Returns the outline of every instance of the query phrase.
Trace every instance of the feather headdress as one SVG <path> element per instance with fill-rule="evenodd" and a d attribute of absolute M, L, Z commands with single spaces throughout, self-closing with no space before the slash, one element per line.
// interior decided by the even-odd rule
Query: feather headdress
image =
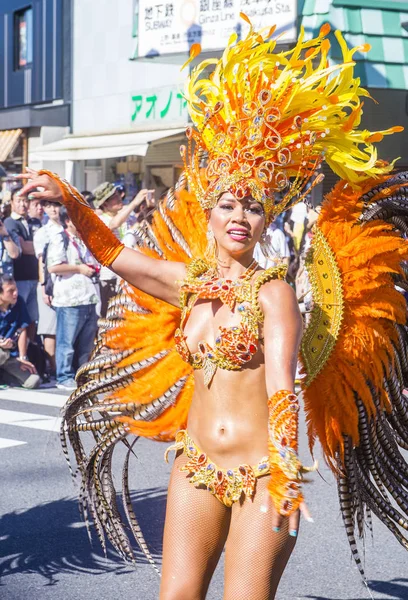
<path fill-rule="evenodd" d="M 305 189 L 321 181 L 322 174 L 314 176 L 323 159 L 342 178 L 354 185 L 368 176 L 384 174 L 392 170 L 392 165 L 379 164 L 373 142 L 400 129 L 396 127 L 377 133 L 358 129 L 362 112 L 361 97 L 370 97 L 354 74 L 353 54 L 358 51 L 368 51 L 368 45 L 348 49 L 340 32 L 335 33 L 343 55 L 343 63 L 329 66 L 328 59 L 330 26 L 325 24 L 316 38 L 305 42 L 303 29 L 294 48 L 287 51 L 276 52 L 277 39 L 271 39 L 275 28 L 256 33 L 251 27 L 245 39 L 238 41 L 236 32 L 232 35 L 221 58 L 205 60 L 194 68 L 185 85 L 185 96 L 194 126 L 187 129 L 188 147 L 182 146 L 181 151 L 189 185 L 204 209 L 213 208 L 222 192 L 230 190 L 239 198 L 250 195 L 263 204 L 268 217 L 276 215 L 304 197 Z M 204 178 L 200 164 L 204 154 L 209 156 Z M 200 53 L 200 45 L 193 45 L 189 63 Z M 240 16 L 250 23 L 248 17 Z"/>

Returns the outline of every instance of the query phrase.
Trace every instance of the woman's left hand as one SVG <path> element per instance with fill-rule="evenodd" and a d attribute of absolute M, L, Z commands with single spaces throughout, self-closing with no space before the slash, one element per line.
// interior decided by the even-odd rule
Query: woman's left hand
<path fill-rule="evenodd" d="M 63 197 L 61 188 L 56 181 L 47 175 L 39 175 L 37 171 L 27 168 L 26 173 L 22 174 L 16 175 L 14 179 L 21 180 L 29 179 L 28 183 L 20 190 L 20 196 L 27 196 L 29 200 L 34 199 L 53 202 L 63 203 Z"/>
<path fill-rule="evenodd" d="M 298 532 L 299 526 L 300 516 L 302 515 L 305 520 L 309 522 L 313 523 L 314 521 L 305 502 L 302 502 L 299 507 L 299 510 L 296 511 L 289 516 L 289 535 L 296 537 Z M 273 505 L 271 497 L 268 492 L 268 499 L 269 503 L 272 507 L 273 512 L 272 521 L 272 527 L 273 531 L 279 532 L 282 526 L 283 520 L 288 517 L 283 516 L 278 513 Z"/>

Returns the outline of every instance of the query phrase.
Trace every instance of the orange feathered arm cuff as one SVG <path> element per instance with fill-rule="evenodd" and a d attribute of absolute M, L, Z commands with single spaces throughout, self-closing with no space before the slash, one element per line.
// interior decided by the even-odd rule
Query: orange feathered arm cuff
<path fill-rule="evenodd" d="M 268 400 L 269 416 L 269 462 L 271 478 L 268 489 L 276 510 L 283 516 L 288 516 L 298 509 L 303 497 L 301 492 L 302 466 L 298 457 L 298 422 L 299 404 L 297 396 L 288 390 L 279 390 Z"/>
<path fill-rule="evenodd" d="M 47 175 L 59 184 L 63 197 L 63 203 L 67 210 L 70 218 L 74 224 L 80 236 L 96 259 L 101 265 L 109 267 L 125 247 L 116 237 L 113 233 L 94 212 L 81 195 L 78 190 L 54 173 L 46 170 L 40 170 L 39 175 Z"/>

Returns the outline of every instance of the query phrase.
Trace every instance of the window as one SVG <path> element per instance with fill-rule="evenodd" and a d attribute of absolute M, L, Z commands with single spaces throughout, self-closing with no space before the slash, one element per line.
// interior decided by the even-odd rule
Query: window
<path fill-rule="evenodd" d="M 33 12 L 32 7 L 28 7 L 14 13 L 14 40 L 15 62 L 15 70 L 23 69 L 31 65 L 33 60 Z"/>

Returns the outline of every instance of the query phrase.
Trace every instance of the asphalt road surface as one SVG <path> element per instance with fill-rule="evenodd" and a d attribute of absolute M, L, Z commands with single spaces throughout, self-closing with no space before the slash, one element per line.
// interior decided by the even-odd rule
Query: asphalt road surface
<path fill-rule="evenodd" d="M 76 494 L 79 487 L 73 485 L 61 451 L 58 437 L 59 411 L 66 397 L 55 390 L 26 391 L 20 390 L 1 390 L 0 398 L 0 600 L 157 600 L 159 582 L 156 574 L 139 553 L 139 561 L 136 568 L 127 567 L 111 552 L 104 558 L 95 535 L 92 547 L 77 508 Z M 306 490 L 308 503 L 315 520 L 315 524 L 303 523 L 298 542 L 278 591 L 277 600 L 367 600 L 369 596 L 353 563 L 339 513 L 336 489 L 331 474 L 321 460 L 320 467 L 321 477 L 314 475 L 314 481 Z M 170 468 L 163 460 L 164 444 L 142 440 L 135 447 L 137 455 L 132 464 L 132 485 L 134 506 L 154 556 L 160 561 L 167 484 Z M 365 553 L 366 571 L 374 598 L 381 599 L 408 600 L 408 554 L 393 538 L 381 524 L 374 521 L 374 542 L 367 536 Z M 222 560 L 211 583 L 207 600 L 222 600 Z M 306 438 L 302 433 L 301 446 L 307 448 Z M 304 462 L 310 465 L 310 458 L 304 455 Z M 118 469 L 117 484 L 120 488 L 120 473 Z"/>

